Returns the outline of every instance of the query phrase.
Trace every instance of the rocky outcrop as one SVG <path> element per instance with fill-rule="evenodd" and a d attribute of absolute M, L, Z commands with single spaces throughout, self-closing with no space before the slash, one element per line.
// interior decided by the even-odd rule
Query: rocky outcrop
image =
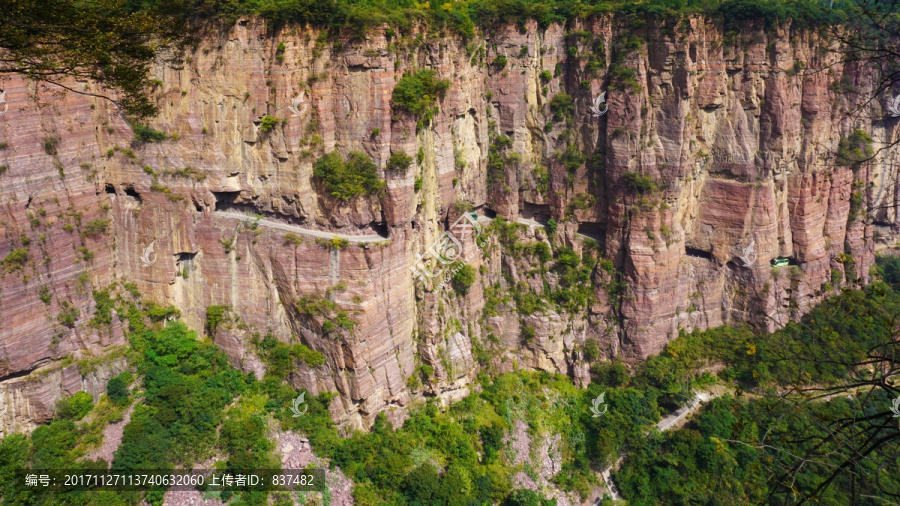
<path fill-rule="evenodd" d="M 106 384 L 110 378 L 126 369 L 125 359 L 113 356 L 102 364 L 91 366 L 81 363 L 69 363 L 63 362 L 39 369 L 21 378 L 9 379 L 0 384 L 0 438 L 13 432 L 29 432 L 42 423 L 48 422 L 53 416 L 57 401 L 81 391 L 91 393 L 96 403 L 106 391 Z"/>
<path fill-rule="evenodd" d="M 892 207 L 869 214 L 867 209 L 897 200 L 896 148 L 854 168 L 834 163 L 839 140 L 860 128 L 879 142 L 897 139 L 897 120 L 869 120 L 847 114 L 872 86 L 864 68 L 839 63 L 832 43 L 788 23 L 771 29 L 750 21 L 735 35 L 700 17 L 671 27 L 648 22 L 645 28 L 624 27 L 616 18 L 599 17 L 571 27 L 509 26 L 472 41 L 426 33 L 371 32 L 366 39 L 321 43 L 318 31 L 293 27 L 270 31 L 258 20 L 241 20 L 231 30 L 206 33 L 182 67 L 157 66 L 159 114 L 149 125 L 172 136 L 162 143 L 134 143 L 130 125 L 105 101 L 32 84 L 15 76 L 0 76 L 10 107 L 0 119 L 0 258 L 4 258 L 0 304 L 0 386 L 41 366 L 86 352 L 99 353 L 122 340 L 88 323 L 95 308 L 92 291 L 116 281 L 133 282 L 144 299 L 177 306 L 190 326 L 202 331 L 208 305 L 228 305 L 246 327 L 215 336 L 237 366 L 259 375 L 263 367 L 245 341 L 255 333 L 304 344 L 327 357 L 322 367 L 299 365 L 289 380 L 313 393 L 336 391 L 332 412 L 345 427 L 366 427 L 381 410 L 400 421 L 406 405 L 421 394 L 453 400 L 466 393 L 480 369 L 509 370 L 522 367 L 565 373 L 586 382 L 588 348 L 635 361 L 657 352 L 680 331 L 745 321 L 770 330 L 798 316 L 839 284 L 866 283 L 874 253 L 873 222 L 889 237 L 898 223 Z M 531 255 L 515 256 L 492 234 L 463 241 L 477 280 L 464 296 L 447 287 L 428 292 L 409 270 L 468 206 L 485 216 L 559 223 L 552 239 L 539 227 L 523 225 L 519 241 L 569 246 L 578 254 L 595 244 L 615 269 L 591 273 L 594 296 L 585 314 L 571 314 L 552 304 L 536 314 L 518 314 L 512 293 L 523 288 L 539 295 L 556 278 L 534 274 L 540 263 Z M 383 195 L 342 202 L 326 194 L 312 173 L 316 159 L 330 151 L 362 151 L 373 159 L 387 185 Z M 391 91 L 405 72 L 428 67 L 452 83 L 429 124 L 391 107 Z M 388 157 L 403 151 L 415 160 L 407 172 L 384 170 Z M 608 111 L 596 118 L 589 107 L 604 90 Z M 792 265 L 773 269 L 769 261 L 786 256 Z M 255 214 L 281 226 L 253 223 Z M 841 87 L 853 86 L 859 95 L 841 94 Z M 491 168 L 492 146 L 502 163 Z M 870 117 L 882 117 L 875 102 Z"/>

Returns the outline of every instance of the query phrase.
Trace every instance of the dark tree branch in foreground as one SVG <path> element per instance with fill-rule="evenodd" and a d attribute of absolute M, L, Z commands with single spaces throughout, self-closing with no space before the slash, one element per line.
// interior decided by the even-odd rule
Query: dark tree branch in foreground
<path fill-rule="evenodd" d="M 51 84 L 75 91 L 66 81 L 77 80 L 92 80 L 108 91 L 104 93 L 79 92 L 115 101 L 129 115 L 140 117 L 152 115 L 157 109 L 148 96 L 150 67 L 165 53 L 175 60 L 188 40 L 187 19 L 178 0 L 160 0 L 135 7 L 132 3 L 121 0 L 74 1 L 70 0 L 5 0 L 0 18 L 0 73 L 16 73 L 39 82 Z"/>
<path fill-rule="evenodd" d="M 791 324 L 781 330 L 783 338 L 767 349 L 766 363 L 781 364 L 779 371 L 791 371 L 778 379 L 782 387 L 771 402 L 775 409 L 783 413 L 779 421 L 802 413 L 813 424 L 808 430 L 772 441 L 766 431 L 757 444 L 757 449 L 770 451 L 774 456 L 770 471 L 770 481 L 773 485 L 765 503 L 800 504 L 823 499 L 829 488 L 842 478 L 854 484 L 854 493 L 865 482 L 873 486 L 882 498 L 900 499 L 900 490 L 884 486 L 881 479 L 885 463 L 897 459 L 900 432 L 891 401 L 900 394 L 896 381 L 900 374 L 900 311 L 896 297 L 884 284 L 867 288 L 865 292 L 846 291 L 840 302 L 824 305 L 800 322 Z M 796 480 L 811 468 L 815 468 L 821 480 L 797 490 Z M 826 408 L 823 403 L 848 398 L 845 408 Z M 771 448 L 803 448 L 801 454 L 773 453 Z M 900 281 L 900 277 L 887 275 L 886 280 L 892 284 Z"/>

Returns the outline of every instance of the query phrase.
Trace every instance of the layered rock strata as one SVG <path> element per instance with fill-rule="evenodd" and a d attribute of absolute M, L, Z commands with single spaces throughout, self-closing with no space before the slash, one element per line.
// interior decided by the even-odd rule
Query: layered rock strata
<path fill-rule="evenodd" d="M 680 331 L 744 321 L 771 330 L 798 316 L 841 284 L 867 283 L 874 256 L 873 226 L 888 238 L 896 228 L 897 149 L 880 151 L 873 161 L 846 167 L 835 162 L 839 141 L 862 129 L 877 145 L 897 139 L 897 119 L 884 119 L 878 99 L 860 117 L 850 114 L 872 87 L 866 68 L 841 64 L 833 43 L 789 24 L 766 30 L 762 22 L 748 23 L 736 35 L 703 18 L 633 28 L 610 16 L 561 27 L 509 26 L 470 41 L 429 32 L 395 35 L 375 30 L 364 39 L 324 42 L 318 31 L 293 27 L 272 32 L 259 20 L 242 20 L 229 30 L 207 33 L 182 66 L 154 68 L 159 114 L 149 125 L 171 136 L 162 143 L 134 143 L 132 128 L 111 103 L 0 75 L 10 108 L 0 119 L 0 257 L 4 259 L 0 291 L 0 425 L 5 431 L 45 419 L 49 398 L 20 385 L 24 378 L 69 389 L 78 381 L 29 374 L 67 360 L 101 356 L 122 342 L 121 327 L 90 324 L 96 303 L 91 293 L 115 283 L 133 283 L 143 298 L 179 308 L 188 324 L 202 333 L 208 305 L 229 305 L 232 321 L 213 336 L 237 366 L 261 376 L 265 371 L 251 344 L 254 333 L 303 344 L 326 355 L 324 367 L 298 364 L 289 381 L 313 393 L 336 391 L 333 416 L 347 428 L 368 426 L 380 411 L 400 420 L 411 400 L 426 394 L 452 400 L 465 395 L 479 371 L 526 368 L 565 373 L 585 383 L 592 349 L 633 362 L 660 351 Z M 513 255 L 490 230 L 463 245 L 477 280 L 463 297 L 448 286 L 429 292 L 410 269 L 456 219 L 471 207 L 485 226 L 494 216 L 523 221 L 518 241 L 570 247 L 578 254 L 595 244 L 616 269 L 592 271 L 593 296 L 587 310 L 573 315 L 551 303 L 532 315 L 516 312 L 513 292 L 523 289 L 539 296 L 558 282 L 533 255 Z M 343 155 L 359 150 L 372 158 L 387 186 L 382 196 L 343 201 L 330 197 L 312 173 L 316 160 L 334 149 Z M 451 83 L 430 123 L 392 107 L 392 91 L 405 72 L 428 68 Z M 387 159 L 399 151 L 414 158 L 408 171 L 386 171 Z M 604 90 L 606 113 L 590 109 Z M 788 267 L 772 268 L 771 259 L 789 258 Z M 303 303 L 328 300 L 317 313 Z M 551 219 L 558 224 L 552 236 L 541 225 Z M 87 91 L 100 91 L 92 83 L 76 83 Z M 491 164 L 492 148 L 503 164 Z"/>

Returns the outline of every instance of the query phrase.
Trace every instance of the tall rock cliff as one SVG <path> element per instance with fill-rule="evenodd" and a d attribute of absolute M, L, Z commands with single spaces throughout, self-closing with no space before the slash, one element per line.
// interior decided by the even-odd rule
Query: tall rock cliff
<path fill-rule="evenodd" d="M 836 45 L 805 29 L 748 22 L 736 33 L 700 17 L 676 23 L 629 23 L 603 16 L 568 27 L 508 26 L 470 41 L 433 32 L 373 31 L 365 39 L 329 38 L 313 29 L 287 28 L 272 32 L 259 20 L 243 20 L 227 31 L 205 33 L 181 67 L 160 64 L 154 71 L 160 112 L 149 125 L 171 136 L 163 142 L 133 142 L 134 130 L 108 101 L 0 75 L 10 108 L 0 119 L 0 291 L 0 416 L 0 431 L 26 430 L 51 416 L 54 397 L 102 382 L 122 364 L 73 368 L 121 356 L 122 322 L 94 319 L 99 291 L 116 282 L 161 305 L 175 305 L 191 326 L 203 332 L 209 305 L 230 306 L 213 337 L 241 369 L 261 375 L 266 367 L 254 352 L 254 334 L 305 345 L 326 355 L 325 366 L 298 364 L 289 381 L 313 393 L 336 391 L 332 415 L 346 427 L 366 427 L 381 410 L 400 420 L 409 402 L 426 394 L 450 400 L 464 396 L 478 372 L 528 368 L 561 372 L 587 382 L 589 361 L 617 356 L 631 362 L 658 352 L 680 331 L 743 322 L 774 330 L 841 286 L 867 282 L 877 235 L 888 242 L 896 228 L 897 149 L 878 152 L 874 161 L 859 163 L 835 156 L 842 147 L 862 150 L 898 138 L 897 119 L 885 119 L 878 99 L 855 114 L 873 85 L 865 68 L 840 64 Z M 313 173 L 316 161 L 330 151 L 368 154 L 387 186 L 382 195 L 342 201 L 328 194 Z M 464 294 L 417 280 L 413 267 L 460 217 L 469 228 L 461 247 L 476 279 Z M 451 83 L 430 120 L 393 107 L 392 92 L 404 74 L 423 69 Z M 585 282 L 545 265 L 547 251 L 601 259 Z M 386 168 L 391 155 L 403 152 L 413 159 L 406 171 Z M 585 305 L 568 297 L 573 287 L 589 294 Z M 78 82 L 75 90 L 99 91 L 93 83 Z M 789 259 L 788 267 L 771 267 L 777 256 Z M 470 208 L 480 217 L 477 224 L 464 219 Z"/>

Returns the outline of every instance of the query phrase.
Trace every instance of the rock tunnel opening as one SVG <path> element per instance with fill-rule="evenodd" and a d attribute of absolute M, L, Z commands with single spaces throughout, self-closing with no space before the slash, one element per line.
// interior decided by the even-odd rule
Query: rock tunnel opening
<path fill-rule="evenodd" d="M 137 191 L 135 190 L 133 186 L 127 186 L 123 189 L 126 196 L 132 199 L 138 203 L 138 204 L 142 204 L 142 199 Z"/>
<path fill-rule="evenodd" d="M 218 192 L 211 192 L 216 200 L 215 205 L 215 211 L 233 210 L 234 206 L 249 207 L 245 205 L 237 204 L 236 201 L 240 194 L 240 191 L 222 191 Z"/>
<path fill-rule="evenodd" d="M 6 381 L 21 378 L 23 378 L 28 376 L 39 368 L 36 366 L 30 368 L 14 372 L 9 373 L 5 375 L 0 371 L 0 381 Z"/>
<path fill-rule="evenodd" d="M 214 208 L 215 213 L 231 218 L 250 219 L 261 217 L 267 220 L 259 224 L 301 233 L 310 230 L 315 230 L 320 232 L 347 233 L 344 229 L 334 230 L 335 229 L 323 230 L 319 227 L 311 227 L 306 216 L 298 216 L 268 209 L 264 209 L 254 202 L 239 202 L 240 191 L 225 191 L 221 192 L 212 192 L 216 200 Z M 356 235 L 364 232 L 376 234 L 386 239 L 390 239 L 390 230 L 386 221 L 373 221 L 365 225 L 357 224 L 357 228 L 352 230 L 348 235 Z"/>
<path fill-rule="evenodd" d="M 386 239 L 390 238 L 390 232 L 388 226 L 386 222 L 376 222 L 374 221 L 370 223 L 370 227 L 376 234 L 385 238 Z"/>
<path fill-rule="evenodd" d="M 577 233 L 581 235 L 595 240 L 603 251 L 606 241 L 606 228 L 603 224 L 594 222 L 579 222 Z"/>
<path fill-rule="evenodd" d="M 712 253 L 704 250 L 685 246 L 685 255 L 690 257 L 701 258 L 711 261 L 714 259 Z"/>
<path fill-rule="evenodd" d="M 197 254 L 193 252 L 180 252 L 176 254 L 176 272 L 186 278 L 190 273 L 194 271 L 194 260 Z"/>
<path fill-rule="evenodd" d="M 239 202 L 241 191 L 221 191 L 219 192 L 212 192 L 215 198 L 215 202 L 214 211 L 218 213 L 226 212 L 245 215 L 249 218 L 253 218 L 257 216 L 263 216 L 267 219 L 293 225 L 302 226 L 307 222 L 304 216 L 295 216 L 261 208 L 258 204 L 252 201 Z"/>
<path fill-rule="evenodd" d="M 536 204 L 525 202 L 520 214 L 521 217 L 527 219 L 536 221 L 541 223 L 545 223 L 550 219 L 551 215 L 550 206 L 547 204 Z"/>
<path fill-rule="evenodd" d="M 491 209 L 485 205 L 474 207 L 473 211 L 483 215 L 488 218 L 493 219 L 497 217 L 497 212 Z"/>

